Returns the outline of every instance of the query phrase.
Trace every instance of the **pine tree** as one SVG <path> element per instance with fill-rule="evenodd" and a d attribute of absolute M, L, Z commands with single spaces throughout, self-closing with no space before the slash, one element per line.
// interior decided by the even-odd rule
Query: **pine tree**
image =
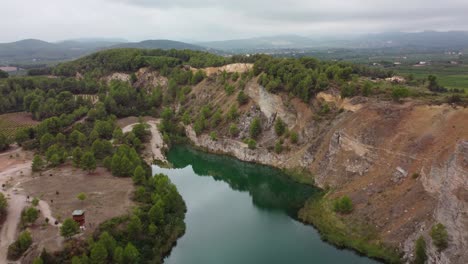
<path fill-rule="evenodd" d="M 134 183 L 138 185 L 144 183 L 145 179 L 145 173 L 144 169 L 140 166 L 137 166 L 133 174 L 133 176 L 132 178 Z"/>
<path fill-rule="evenodd" d="M 68 218 L 66 219 L 65 219 L 61 227 L 60 228 L 60 234 L 67 239 L 71 237 L 79 232 L 79 224 L 72 219 Z"/>
<path fill-rule="evenodd" d="M 37 155 L 35 155 L 32 162 L 32 170 L 33 172 L 37 172 L 41 170 L 42 169 L 44 165 L 44 161 L 42 160 L 41 156 Z"/>
<path fill-rule="evenodd" d="M 83 156 L 81 160 L 81 165 L 82 169 L 88 171 L 89 173 L 95 170 L 96 168 L 96 161 L 93 153 L 91 152 L 86 152 Z"/>
<path fill-rule="evenodd" d="M 108 252 L 107 251 L 105 247 L 105 246 L 98 242 L 99 243 L 95 243 L 92 247 L 90 256 L 91 262 L 91 263 L 96 264 L 103 264 L 107 263 Z"/>
<path fill-rule="evenodd" d="M 139 261 L 139 253 L 135 246 L 132 245 L 134 244 L 128 243 L 125 248 L 124 251 L 123 255 L 124 257 L 124 262 L 130 264 L 137 264 Z"/>
<path fill-rule="evenodd" d="M 72 153 L 73 161 L 73 166 L 78 167 L 80 167 L 81 161 L 83 154 L 83 153 L 80 147 L 76 147 L 73 151 Z"/>
<path fill-rule="evenodd" d="M 249 130 L 251 138 L 256 138 L 260 135 L 262 127 L 261 129 L 261 125 L 260 120 L 257 116 L 256 118 L 254 118 L 250 126 L 250 130 Z"/>

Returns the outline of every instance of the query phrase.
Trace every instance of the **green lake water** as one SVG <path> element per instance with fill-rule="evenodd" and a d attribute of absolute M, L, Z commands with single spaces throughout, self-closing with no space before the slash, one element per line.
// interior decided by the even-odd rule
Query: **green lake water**
<path fill-rule="evenodd" d="M 174 146 L 168 154 L 168 160 L 174 165 L 174 169 L 165 169 L 153 165 L 153 173 L 165 173 L 176 186 L 187 205 L 186 224 L 186 232 L 163 263 L 173 264 L 207 264 L 308 263 L 376 263 L 376 261 L 360 256 L 349 250 L 340 250 L 322 241 L 317 231 L 311 226 L 303 224 L 295 219 L 298 210 L 309 196 L 318 195 L 318 190 L 310 186 L 299 184 L 291 180 L 280 171 L 269 167 L 243 162 L 230 157 L 204 153 L 185 146 Z"/>

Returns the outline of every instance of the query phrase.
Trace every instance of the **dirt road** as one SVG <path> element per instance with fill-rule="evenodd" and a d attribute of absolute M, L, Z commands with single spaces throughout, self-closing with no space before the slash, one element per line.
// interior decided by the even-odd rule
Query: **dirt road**
<path fill-rule="evenodd" d="M 150 127 L 151 137 L 150 143 L 151 157 L 147 157 L 146 160 L 150 165 L 154 160 L 159 160 L 163 162 L 167 162 L 166 158 L 162 151 L 162 149 L 166 146 L 163 140 L 162 135 L 159 131 L 157 127 L 158 123 L 159 125 L 160 120 L 151 120 L 146 122 Z M 134 126 L 138 124 L 139 123 L 133 123 L 122 128 L 123 133 L 130 132 L 133 128 Z"/>
<path fill-rule="evenodd" d="M 10 151 L 0 154 L 0 162 L 3 166 L 0 166 L 0 185 L 5 184 L 5 188 L 2 188 L 2 191 L 8 200 L 7 216 L 0 232 L 0 263 L 7 263 L 7 258 L 6 260 L 8 246 L 15 241 L 17 234 L 17 228 L 20 221 L 21 212 L 26 205 L 26 196 L 20 194 L 16 188 L 19 182 L 19 178 L 24 177 L 25 174 L 31 173 L 31 161 L 22 161 L 9 157 L 21 151 L 21 149 L 14 149 Z"/>

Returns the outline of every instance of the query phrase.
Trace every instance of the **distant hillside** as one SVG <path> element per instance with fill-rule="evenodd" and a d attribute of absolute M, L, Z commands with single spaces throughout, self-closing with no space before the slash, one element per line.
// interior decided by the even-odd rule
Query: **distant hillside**
<path fill-rule="evenodd" d="M 280 36 L 261 37 L 242 39 L 230 40 L 222 41 L 202 42 L 198 44 L 205 47 L 227 51 L 246 50 L 257 50 L 276 49 L 299 48 L 304 48 L 311 47 L 318 44 L 317 41 L 310 38 L 300 36 L 292 35 L 278 35 Z"/>
<path fill-rule="evenodd" d="M 36 64 L 48 62 L 60 61 L 73 59 L 88 54 L 97 48 L 92 45 L 69 41 L 58 43 L 51 43 L 34 39 L 28 39 L 15 42 L 0 44 L 0 64 L 21 63 L 25 63 Z"/>
<path fill-rule="evenodd" d="M 40 64 L 64 61 L 75 59 L 92 53 L 100 50 L 118 48 L 162 49 L 164 50 L 171 49 L 175 49 L 180 50 L 184 49 L 197 50 L 207 50 L 207 48 L 191 44 L 176 41 L 166 40 L 148 40 L 140 42 L 133 42 L 121 43 L 115 42 L 111 39 L 88 39 L 68 40 L 56 43 L 51 43 L 34 39 L 28 39 L 10 43 L 0 43 L 0 64 Z"/>
<path fill-rule="evenodd" d="M 371 34 L 353 37 L 342 37 L 338 36 L 330 37 L 305 37 L 293 35 L 285 35 L 266 37 L 261 37 L 242 39 L 221 41 L 205 42 L 198 43 L 199 45 L 220 50 L 235 52 L 256 52 L 285 49 L 301 49 L 324 48 L 372 49 L 401 48 L 414 50 L 430 50 L 459 49 L 468 48 L 468 32 L 460 31 L 439 32 L 433 31 L 423 31 L 425 32 L 405 33 L 402 32 Z"/>
<path fill-rule="evenodd" d="M 163 50 L 171 49 L 184 50 L 182 49 L 199 50 L 208 50 L 204 47 L 177 41 L 167 40 L 145 40 L 145 41 L 129 43 L 123 43 L 116 45 L 115 45 L 111 48 L 130 48 L 153 49 L 165 49 Z"/>
<path fill-rule="evenodd" d="M 351 42 L 352 46 L 360 48 L 373 48 L 396 47 L 418 47 L 424 49 L 462 49 L 468 47 L 468 32 L 462 31 L 436 32 L 438 31 L 423 31 L 425 32 L 406 33 L 402 32 L 386 33 L 374 34 L 363 36 Z"/>

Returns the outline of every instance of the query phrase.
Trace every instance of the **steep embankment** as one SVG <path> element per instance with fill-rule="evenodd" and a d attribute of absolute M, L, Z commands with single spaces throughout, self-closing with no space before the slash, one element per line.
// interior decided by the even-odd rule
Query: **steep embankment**
<path fill-rule="evenodd" d="M 422 234 L 426 239 L 428 247 L 427 252 L 431 261 L 441 263 L 462 263 L 468 256 L 464 248 L 468 248 L 468 219 L 466 214 L 468 203 L 468 109 L 446 105 L 432 106 L 410 100 L 402 104 L 366 98 L 355 98 L 343 100 L 331 92 L 319 94 L 316 99 L 342 109 L 332 114 L 321 115 L 313 105 L 309 106 L 296 99 L 288 99 L 286 95 L 275 95 L 268 92 L 253 80 L 247 84 L 245 91 L 252 100 L 249 104 L 240 108 L 239 126 L 240 132 L 238 137 L 220 136 L 214 142 L 207 132 L 197 136 L 192 126 L 186 126 L 186 132 L 191 141 L 198 146 L 213 152 L 229 154 L 246 161 L 251 161 L 286 169 L 305 168 L 315 176 L 307 179 L 322 187 L 329 187 L 332 191 L 327 196 L 330 200 L 347 194 L 352 200 L 355 208 L 351 214 L 342 218 L 344 222 L 364 223 L 376 231 L 377 236 L 372 242 L 382 241 L 403 251 L 407 259 L 413 258 L 415 240 Z M 235 103 L 221 91 L 209 87 L 210 83 L 203 83 L 193 90 L 195 106 L 207 100 L 224 109 Z M 299 133 L 299 144 L 285 143 L 287 149 L 280 154 L 271 151 L 275 141 L 274 124 L 276 117 L 281 117 L 291 131 Z M 434 247 L 429 236 L 430 228 L 439 222 L 445 225 L 449 234 L 449 247 L 440 253 Z M 263 133 L 257 140 L 257 148 L 252 150 L 240 139 L 248 133 L 248 125 L 255 116 L 262 118 Z M 307 221 L 307 207 L 304 214 Z"/>

